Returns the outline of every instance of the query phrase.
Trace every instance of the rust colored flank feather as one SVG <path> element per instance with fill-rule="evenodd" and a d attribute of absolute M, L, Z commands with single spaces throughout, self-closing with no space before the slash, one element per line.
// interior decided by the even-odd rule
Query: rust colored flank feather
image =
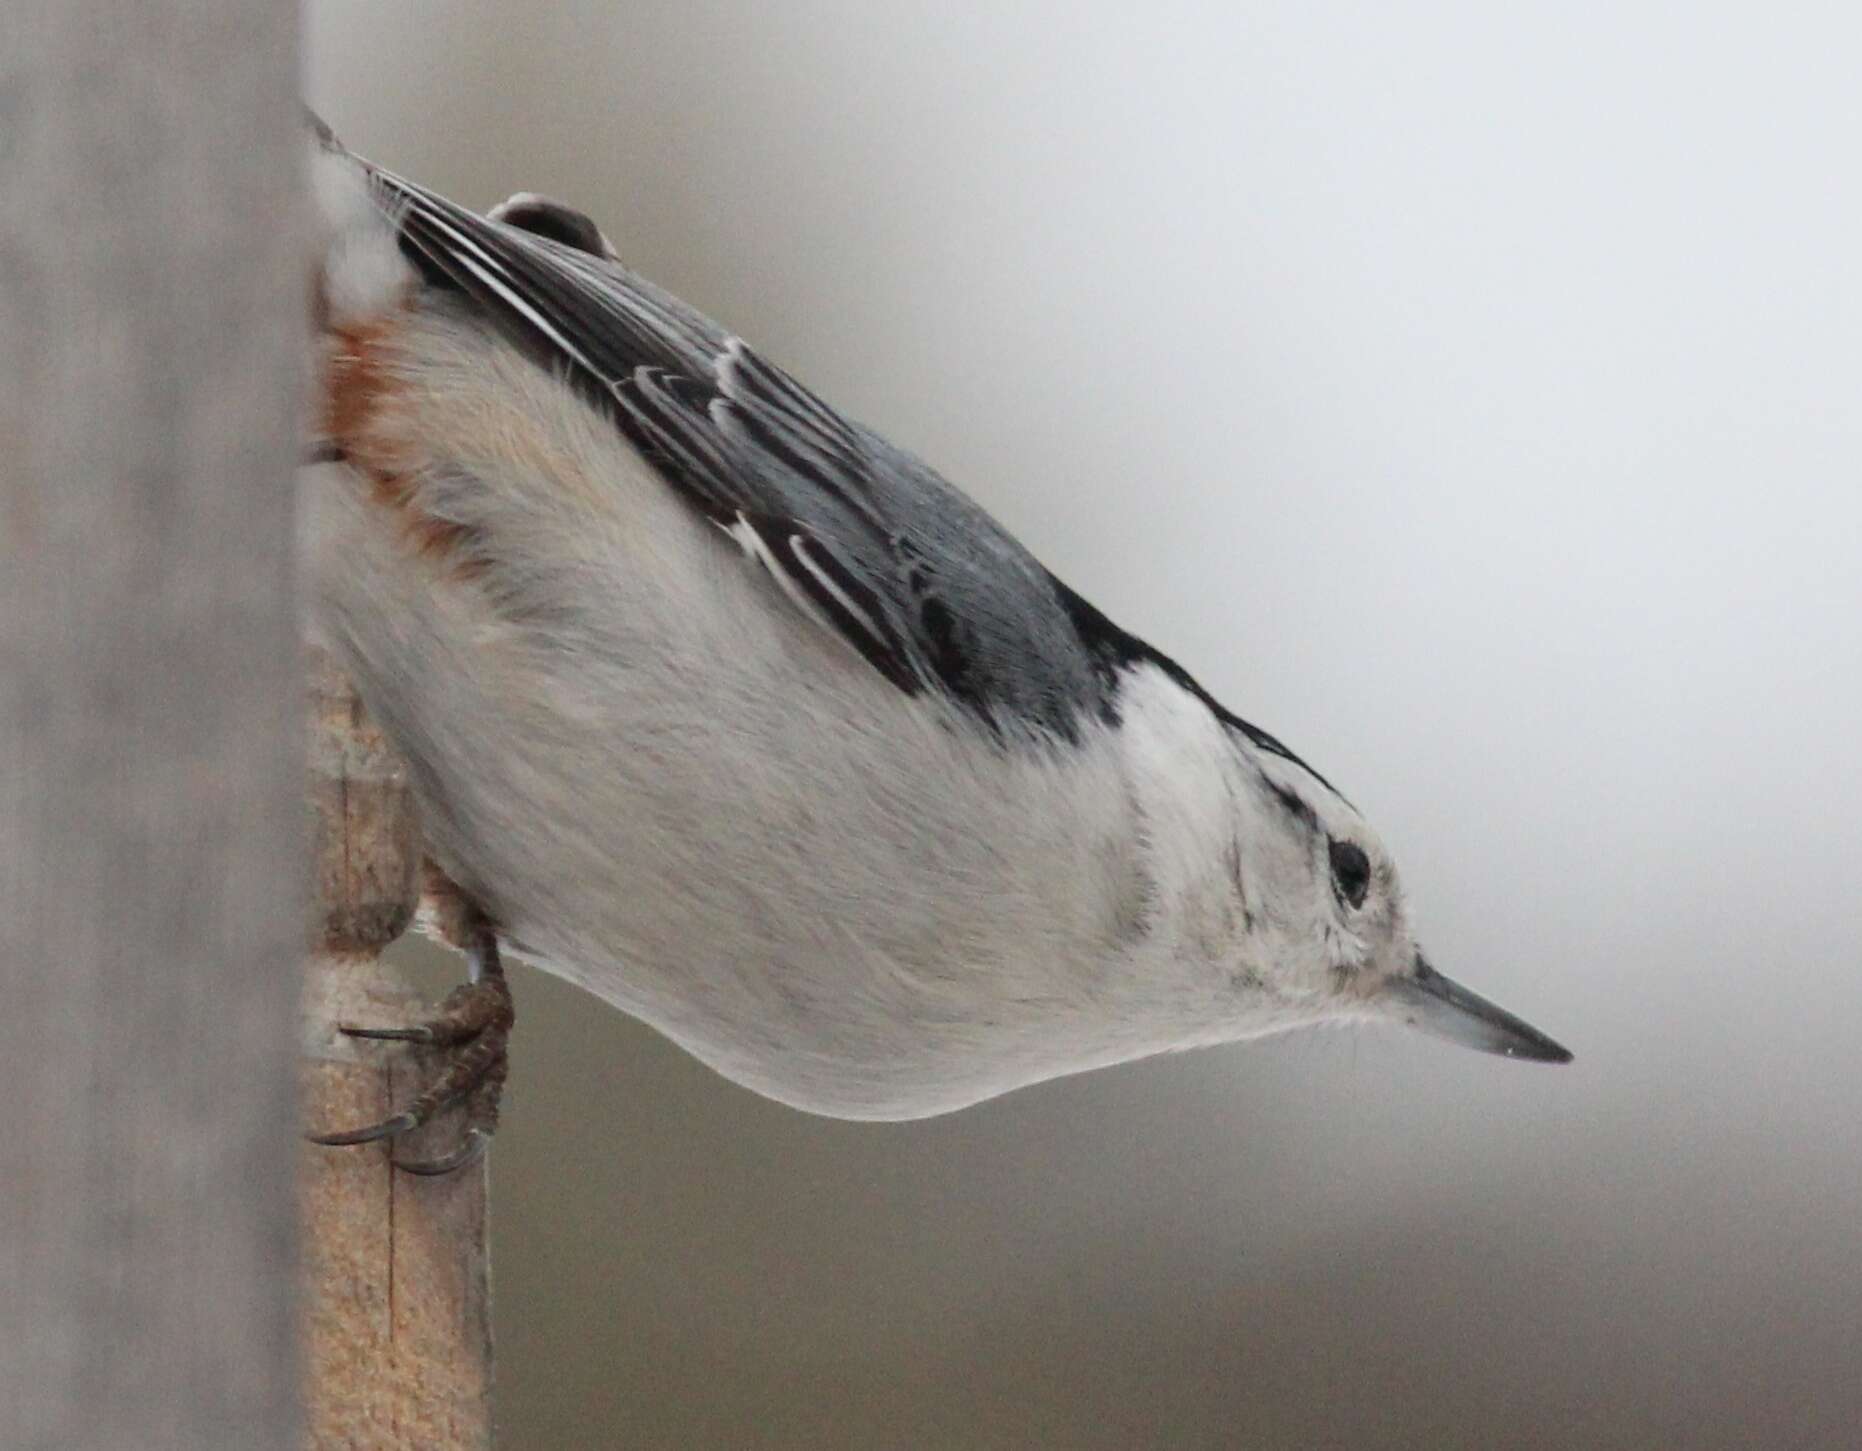
<path fill-rule="evenodd" d="M 369 482 L 371 498 L 398 518 L 410 547 L 464 580 L 477 576 L 483 565 L 482 541 L 470 527 L 434 517 L 417 507 L 415 481 L 425 462 L 417 451 L 400 439 L 391 419 L 402 389 L 393 364 L 395 318 L 331 325 L 326 332 L 324 412 L 325 435 L 341 452 L 350 466 Z"/>

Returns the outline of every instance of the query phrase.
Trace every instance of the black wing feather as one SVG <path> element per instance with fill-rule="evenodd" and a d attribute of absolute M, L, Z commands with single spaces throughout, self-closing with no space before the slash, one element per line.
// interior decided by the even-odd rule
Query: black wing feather
<path fill-rule="evenodd" d="M 915 694 L 934 673 L 893 618 L 882 595 L 858 568 L 818 535 L 821 526 L 774 511 L 751 489 L 758 456 L 809 481 L 841 506 L 851 527 L 878 528 L 877 514 L 861 495 L 861 440 L 835 412 L 734 338 L 718 338 L 667 300 L 635 286 L 618 306 L 612 276 L 584 275 L 586 250 L 485 220 L 401 179 L 377 172 L 397 212 L 405 249 L 427 279 L 465 292 L 521 346 L 547 367 L 568 366 L 570 383 L 611 416 L 632 445 L 713 522 L 731 531 L 753 528 L 766 546 L 758 557 L 811 601 L 819 615 L 897 688 Z M 588 318 L 592 310 L 600 325 L 569 328 L 560 320 Z"/>
<path fill-rule="evenodd" d="M 668 294 L 631 275 L 588 241 L 592 222 L 556 241 L 545 227 L 525 228 L 479 217 L 412 183 L 371 167 L 408 256 L 430 283 L 464 292 L 513 342 L 607 413 L 633 446 L 701 513 L 757 557 L 787 594 L 848 643 L 899 690 L 915 694 L 933 685 L 996 730 L 1008 719 L 1062 738 L 1075 739 L 1083 716 L 1117 720 L 1120 678 L 1141 662 L 1162 669 L 1253 745 L 1328 782 L 1277 739 L 1226 710 L 1173 660 L 1117 626 L 1046 570 L 970 501 L 922 465 L 847 420 L 801 384 Z"/>

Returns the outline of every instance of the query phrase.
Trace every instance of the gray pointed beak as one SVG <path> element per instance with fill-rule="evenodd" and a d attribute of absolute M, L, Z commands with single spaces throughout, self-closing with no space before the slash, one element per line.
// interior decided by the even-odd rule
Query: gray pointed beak
<path fill-rule="evenodd" d="M 1431 1035 L 1484 1052 L 1530 1061 L 1561 1064 L 1572 1061 L 1572 1053 L 1522 1020 L 1436 971 L 1417 953 L 1412 976 L 1390 979 L 1387 990 L 1403 1021 Z"/>

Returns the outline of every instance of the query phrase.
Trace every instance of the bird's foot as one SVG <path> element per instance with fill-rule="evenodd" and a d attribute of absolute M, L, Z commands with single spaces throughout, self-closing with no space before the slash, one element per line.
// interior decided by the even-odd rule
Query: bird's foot
<path fill-rule="evenodd" d="M 396 1139 L 422 1126 L 450 1104 L 465 1104 L 465 1133 L 458 1148 L 432 1159 L 393 1159 L 397 1168 L 419 1175 L 444 1175 L 468 1166 L 483 1155 L 496 1128 L 500 1100 L 507 1071 L 507 1053 L 515 1006 L 502 966 L 495 935 L 488 927 L 478 926 L 465 945 L 471 968 L 470 980 L 451 991 L 432 1018 L 414 1025 L 381 1028 L 339 1024 L 341 1031 L 354 1038 L 408 1042 L 441 1050 L 450 1055 L 442 1073 L 402 1111 L 376 1123 L 347 1131 L 308 1135 L 311 1141 L 332 1147 Z"/>

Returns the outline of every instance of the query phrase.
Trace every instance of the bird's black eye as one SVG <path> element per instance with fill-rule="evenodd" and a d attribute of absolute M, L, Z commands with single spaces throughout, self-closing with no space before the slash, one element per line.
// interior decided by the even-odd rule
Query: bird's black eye
<path fill-rule="evenodd" d="M 1354 910 L 1362 907 L 1370 884 L 1371 866 L 1366 853 L 1354 843 L 1332 840 L 1329 847 L 1330 863 L 1337 894 Z"/>

